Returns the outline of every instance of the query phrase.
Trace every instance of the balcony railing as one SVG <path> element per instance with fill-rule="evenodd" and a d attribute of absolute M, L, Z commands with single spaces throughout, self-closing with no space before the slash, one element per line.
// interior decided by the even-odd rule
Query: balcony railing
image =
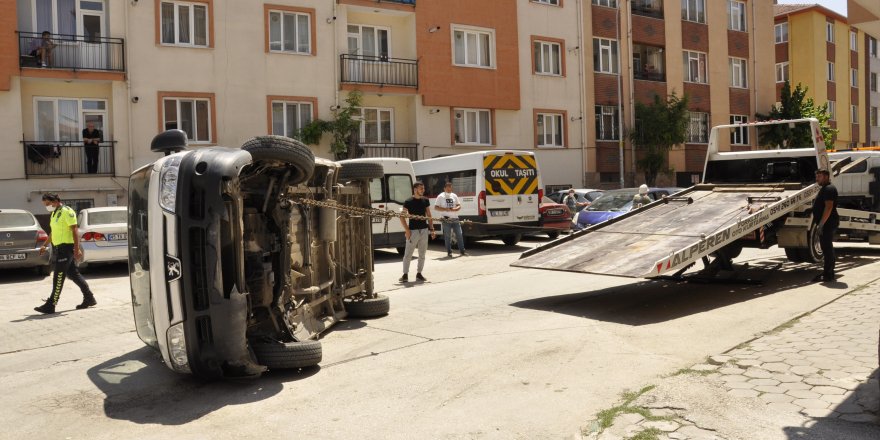
<path fill-rule="evenodd" d="M 646 2 L 643 0 L 631 0 L 631 6 L 632 14 L 645 16 L 663 19 L 663 11 L 661 2 Z"/>
<path fill-rule="evenodd" d="M 394 3 L 408 5 L 415 6 L 416 4 L 416 0 L 377 0 L 378 3 Z"/>
<path fill-rule="evenodd" d="M 357 157 L 382 157 L 405 158 L 409 159 L 413 161 L 418 160 L 418 143 L 366 143 L 362 141 L 357 144 Z"/>
<path fill-rule="evenodd" d="M 24 32 L 19 32 L 19 53 L 20 67 L 84 70 L 115 71 L 125 72 L 124 47 L 124 39 L 119 38 L 94 37 L 78 35 L 52 34 L 48 40 L 44 40 L 40 33 Z"/>
<path fill-rule="evenodd" d="M 341 58 L 341 82 L 350 83 L 377 84 L 382 85 L 411 87 L 418 88 L 418 61 L 414 60 L 384 57 L 343 54 Z"/>
<path fill-rule="evenodd" d="M 660 72 L 644 70 L 639 71 L 637 70 L 633 72 L 633 78 L 638 80 L 642 80 L 662 82 L 666 81 L 664 72 Z"/>
<path fill-rule="evenodd" d="M 64 176 L 87 175 L 115 175 L 115 162 L 114 153 L 116 141 L 103 142 L 98 146 L 84 146 L 81 141 L 32 141 L 24 140 L 23 145 L 25 172 L 27 177 L 36 176 Z"/>

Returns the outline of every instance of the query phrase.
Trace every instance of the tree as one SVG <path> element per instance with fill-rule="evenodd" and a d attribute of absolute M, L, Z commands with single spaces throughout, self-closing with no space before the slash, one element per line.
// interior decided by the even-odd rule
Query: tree
<path fill-rule="evenodd" d="M 811 117 L 818 119 L 826 147 L 829 149 L 833 147 L 833 140 L 837 133 L 837 129 L 831 128 L 829 124 L 828 104 L 817 106 L 812 98 L 807 98 L 808 87 L 798 84 L 792 92 L 790 84 L 787 80 L 782 87 L 780 98 L 780 106 L 773 105 L 768 115 L 756 114 L 758 121 L 786 119 L 797 119 Z M 812 134 L 808 124 L 796 124 L 791 126 L 787 124 L 775 124 L 759 128 L 759 144 L 776 148 L 812 148 Z"/>
<path fill-rule="evenodd" d="M 318 119 L 308 124 L 300 130 L 297 137 L 304 143 L 314 145 L 318 144 L 325 133 L 331 133 L 333 137 L 330 147 L 331 152 L 338 158 L 344 158 L 349 154 L 348 142 L 354 132 L 359 129 L 361 120 L 354 117 L 360 115 L 360 109 L 362 102 L 362 94 L 358 91 L 351 91 L 345 99 L 346 105 L 336 110 L 334 119 L 329 121 Z"/>
<path fill-rule="evenodd" d="M 685 143 L 688 123 L 687 96 L 679 98 L 673 93 L 664 100 L 659 95 L 655 95 L 652 103 L 648 105 L 636 102 L 635 109 L 636 119 L 638 123 L 638 129 L 630 135 L 631 140 L 642 153 L 642 157 L 637 162 L 637 167 L 644 172 L 646 183 L 650 186 L 654 186 L 658 172 L 668 170 L 667 165 L 668 150 L 674 145 Z"/>

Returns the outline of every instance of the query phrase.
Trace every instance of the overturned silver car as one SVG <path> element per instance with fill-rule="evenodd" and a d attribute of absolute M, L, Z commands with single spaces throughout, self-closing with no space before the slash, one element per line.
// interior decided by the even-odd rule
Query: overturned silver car
<path fill-rule="evenodd" d="M 289 138 L 274 136 L 255 137 L 239 148 L 211 147 L 185 151 L 186 135 L 174 129 L 154 138 L 152 150 L 166 152 L 166 156 L 132 173 L 129 185 L 129 265 L 136 332 L 146 344 L 160 351 L 167 366 L 176 371 L 211 379 L 225 377 L 257 377 L 267 369 L 316 366 L 322 360 L 320 334 L 345 317 L 381 317 L 389 312 L 389 298 L 373 293 L 370 217 L 348 214 L 336 206 L 370 207 L 369 179 L 382 176 L 381 164 L 364 164 L 342 167 L 339 163 L 315 157 L 309 148 Z"/>

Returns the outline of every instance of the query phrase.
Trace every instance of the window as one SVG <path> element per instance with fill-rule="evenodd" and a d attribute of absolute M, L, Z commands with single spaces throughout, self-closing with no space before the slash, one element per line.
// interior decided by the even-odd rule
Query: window
<path fill-rule="evenodd" d="M 877 92 L 878 90 L 878 78 L 877 73 L 870 73 L 870 91 L 873 92 Z"/>
<path fill-rule="evenodd" d="M 208 36 L 208 5 L 199 3 L 175 2 L 162 1 L 161 6 L 161 43 L 171 45 L 206 47 L 209 45 Z"/>
<path fill-rule="evenodd" d="M 851 87 L 857 88 L 858 86 L 858 70 L 854 68 L 850 68 L 851 78 Z"/>
<path fill-rule="evenodd" d="M 878 126 L 878 107 L 871 107 L 870 110 L 870 125 L 875 127 Z"/>
<path fill-rule="evenodd" d="M 735 58 L 729 58 L 730 76 L 730 83 L 731 87 L 740 88 L 748 88 L 747 71 L 747 59 Z"/>
<path fill-rule="evenodd" d="M 376 57 L 381 58 L 390 56 L 390 50 L 389 46 L 390 36 L 390 29 L 364 25 L 349 24 L 347 27 L 348 53 L 352 55 L 358 55 L 366 57 Z"/>
<path fill-rule="evenodd" d="M 478 195 L 476 192 L 477 172 L 474 168 L 469 170 L 446 172 L 431 174 L 417 175 L 417 180 L 423 182 L 425 186 L 425 192 L 424 196 L 430 198 L 435 198 L 444 191 L 445 182 L 452 182 L 456 193 L 460 197 L 470 197 Z M 413 195 L 411 186 L 407 191 L 405 199 Z"/>
<path fill-rule="evenodd" d="M 878 40 L 872 37 L 869 37 L 868 42 L 868 47 L 869 55 L 872 57 L 877 58 L 878 56 L 877 41 Z"/>
<path fill-rule="evenodd" d="M 361 142 L 366 143 L 381 144 L 394 142 L 393 129 L 393 109 L 389 108 L 371 108 L 365 107 L 360 109 L 363 119 L 360 130 L 360 136 Z"/>
<path fill-rule="evenodd" d="M 728 29 L 732 30 L 746 32 L 746 24 L 745 3 L 741 1 L 730 0 L 728 3 Z"/>
<path fill-rule="evenodd" d="M 561 44 L 553 42 L 534 41 L 533 45 L 534 55 L 534 70 L 536 74 L 553 75 L 562 75 Z"/>
<path fill-rule="evenodd" d="M 789 62 L 784 62 L 782 63 L 778 63 L 775 65 L 776 69 L 776 83 L 783 83 L 789 80 Z"/>
<path fill-rule="evenodd" d="M 35 121 L 35 141 L 49 141 L 68 142 L 81 140 L 81 133 L 87 121 L 96 121 L 96 128 L 105 132 L 104 140 L 109 140 L 103 121 L 106 121 L 107 100 L 65 98 L 41 98 L 34 99 Z"/>
<path fill-rule="evenodd" d="M 688 112 L 689 116 L 689 121 L 687 133 L 687 143 L 708 143 L 709 121 L 709 114 L 700 112 Z"/>
<path fill-rule="evenodd" d="M 195 143 L 212 143 L 211 110 L 213 98 L 165 97 L 162 99 L 163 105 L 163 130 L 178 129 L 185 131 L 190 142 Z"/>
<path fill-rule="evenodd" d="M 614 106 L 609 106 L 597 105 L 595 107 L 596 121 L 596 140 L 619 140 L 619 118 L 618 107 Z"/>
<path fill-rule="evenodd" d="M 828 101 L 827 102 L 827 112 L 830 120 L 836 120 L 836 102 L 831 100 L 830 100 Z"/>
<path fill-rule="evenodd" d="M 538 147 L 564 147 L 564 115 L 557 113 L 537 113 L 536 118 L 536 135 Z"/>
<path fill-rule="evenodd" d="M 856 105 L 851 105 L 851 109 L 850 116 L 851 124 L 858 124 L 858 119 L 859 121 L 858 114 L 858 106 Z"/>
<path fill-rule="evenodd" d="M 301 130 L 313 120 L 313 104 L 309 102 L 283 101 L 271 101 L 272 115 L 272 134 L 294 138 L 298 138 Z"/>
<path fill-rule="evenodd" d="M 705 0 L 682 0 L 681 6 L 682 8 L 682 18 L 683 20 L 701 23 L 705 23 Z"/>
<path fill-rule="evenodd" d="M 827 65 L 827 81 L 835 81 L 834 68 L 835 67 L 833 62 L 828 62 Z"/>
<path fill-rule="evenodd" d="M 826 41 L 832 43 L 836 42 L 835 41 L 834 36 L 834 24 L 830 22 L 826 22 Z"/>
<path fill-rule="evenodd" d="M 788 42 L 788 29 L 789 27 L 787 22 L 783 22 L 775 25 L 774 27 L 775 39 L 775 43 L 783 43 Z"/>
<path fill-rule="evenodd" d="M 593 38 L 593 51 L 594 71 L 603 73 L 618 74 L 618 41 L 599 38 Z"/>
<path fill-rule="evenodd" d="M 280 52 L 300 54 L 312 54 L 311 45 L 311 19 L 310 14 L 278 11 L 269 11 L 269 50 L 275 52 Z"/>
<path fill-rule="evenodd" d="M 684 51 L 684 81 L 696 83 L 708 83 L 706 59 L 706 54 L 700 52 Z"/>
<path fill-rule="evenodd" d="M 459 109 L 454 110 L 454 128 L 455 126 L 454 140 L 456 144 L 475 144 L 488 145 L 492 143 L 491 134 L 491 115 L 489 110 Z"/>
<path fill-rule="evenodd" d="M 850 31 L 850 50 L 852 51 L 856 51 L 858 47 L 857 38 L 857 33 L 854 31 Z"/>
<path fill-rule="evenodd" d="M 480 30 L 472 28 L 453 27 L 453 49 L 454 64 L 459 66 L 480 67 L 494 67 L 494 31 L 488 30 Z"/>
<path fill-rule="evenodd" d="M 732 145 L 749 145 L 749 127 L 739 127 L 731 129 L 730 136 L 730 141 Z M 748 115 L 730 115 L 730 124 L 748 123 Z"/>
<path fill-rule="evenodd" d="M 665 64 L 664 49 L 661 47 L 650 46 L 641 44 L 633 44 L 633 74 L 635 79 L 642 79 L 656 81 L 663 81 L 665 78 Z"/>
<path fill-rule="evenodd" d="M 543 4 L 557 6 L 559 6 L 559 0 L 533 0 L 533 2 Z"/>
<path fill-rule="evenodd" d="M 592 4 L 611 8 L 617 8 L 617 0 L 592 0 Z"/>

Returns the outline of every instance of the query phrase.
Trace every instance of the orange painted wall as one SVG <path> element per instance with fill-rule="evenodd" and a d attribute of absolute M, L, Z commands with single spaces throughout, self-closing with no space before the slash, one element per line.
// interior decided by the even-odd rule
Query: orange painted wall
<path fill-rule="evenodd" d="M 18 54 L 18 38 L 16 33 L 14 32 L 17 28 L 17 9 L 16 0 L 0 0 L 0 11 L 4 11 L 0 16 L 0 29 L 4 30 L 0 38 L 0 91 L 9 91 L 11 88 L 11 77 L 18 74 L 19 69 Z"/>
<path fill-rule="evenodd" d="M 441 106 L 516 110 L 520 109 L 517 2 L 510 0 L 444 0 L 419 2 L 416 15 L 416 34 L 419 62 L 419 90 L 425 106 Z M 495 69 L 463 67 L 453 65 L 452 52 L 452 24 L 489 28 L 495 30 Z M 433 33 L 428 31 L 436 26 L 440 29 Z"/>

